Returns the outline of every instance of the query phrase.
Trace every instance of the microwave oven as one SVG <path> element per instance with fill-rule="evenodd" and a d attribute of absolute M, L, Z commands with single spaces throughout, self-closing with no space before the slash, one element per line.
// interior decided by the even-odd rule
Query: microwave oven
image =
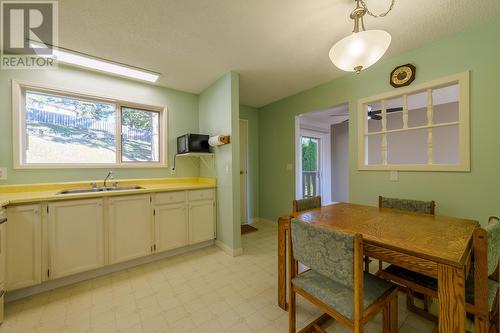
<path fill-rule="evenodd" d="M 195 134 L 186 134 L 177 138 L 177 154 L 196 153 L 210 153 L 209 147 L 210 148 L 208 141 L 209 139 L 209 135 Z"/>

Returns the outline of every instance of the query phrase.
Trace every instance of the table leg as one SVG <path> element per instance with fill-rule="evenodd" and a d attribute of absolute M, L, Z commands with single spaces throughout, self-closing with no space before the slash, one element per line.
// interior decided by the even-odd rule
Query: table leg
<path fill-rule="evenodd" d="M 289 229 L 290 218 L 285 218 L 283 217 L 278 220 L 278 303 L 279 307 L 286 311 L 287 310 L 286 293 L 286 287 L 287 283 L 286 278 L 287 266 L 286 262 L 287 262 L 286 240 L 288 227 Z"/>
<path fill-rule="evenodd" d="M 438 265 L 438 288 L 439 310 L 439 333 L 465 333 L 465 275 L 464 268 L 459 268 L 446 265 Z"/>

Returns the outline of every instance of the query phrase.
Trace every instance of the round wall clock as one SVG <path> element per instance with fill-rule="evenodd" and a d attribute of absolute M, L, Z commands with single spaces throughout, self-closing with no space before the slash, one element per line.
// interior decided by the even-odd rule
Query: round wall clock
<path fill-rule="evenodd" d="M 390 78 L 390 83 L 393 87 L 397 88 L 410 85 L 414 81 L 416 73 L 416 67 L 410 64 L 400 66 L 396 67 L 391 73 Z"/>

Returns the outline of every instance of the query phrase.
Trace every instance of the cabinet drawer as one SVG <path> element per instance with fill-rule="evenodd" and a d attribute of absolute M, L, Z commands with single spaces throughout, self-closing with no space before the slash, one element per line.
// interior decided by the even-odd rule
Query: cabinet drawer
<path fill-rule="evenodd" d="M 186 197 L 184 190 L 179 192 L 173 192 L 157 193 L 155 196 L 155 204 L 164 204 L 175 203 L 184 202 Z"/>
<path fill-rule="evenodd" d="M 189 201 L 198 200 L 209 200 L 214 199 L 214 191 L 211 189 L 205 189 L 203 190 L 199 190 L 189 191 L 188 193 L 188 197 Z"/>

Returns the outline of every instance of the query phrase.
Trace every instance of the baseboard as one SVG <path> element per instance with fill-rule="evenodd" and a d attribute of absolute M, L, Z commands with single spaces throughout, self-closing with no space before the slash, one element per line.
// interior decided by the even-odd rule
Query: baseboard
<path fill-rule="evenodd" d="M 277 221 L 275 221 L 263 218 L 258 218 L 258 220 L 259 222 L 270 223 L 274 225 L 278 224 L 277 223 Z"/>
<path fill-rule="evenodd" d="M 255 218 L 250 218 L 249 220 L 249 224 L 253 224 L 260 221 L 260 218 L 258 217 L 253 217 Z"/>
<path fill-rule="evenodd" d="M 210 246 L 214 246 L 214 239 L 201 243 L 188 246 L 141 258 L 136 259 L 129 261 L 103 267 L 93 271 L 85 272 L 55 280 L 47 281 L 41 284 L 18 290 L 11 291 L 6 293 L 5 298 L 6 303 L 17 300 L 37 294 L 55 289 L 84 281 L 117 272 L 145 264 L 161 260 L 170 257 L 182 254 Z"/>
<path fill-rule="evenodd" d="M 216 240 L 215 245 L 224 251 L 224 252 L 233 257 L 239 256 L 243 254 L 243 248 L 233 249 L 228 246 L 219 240 Z"/>

